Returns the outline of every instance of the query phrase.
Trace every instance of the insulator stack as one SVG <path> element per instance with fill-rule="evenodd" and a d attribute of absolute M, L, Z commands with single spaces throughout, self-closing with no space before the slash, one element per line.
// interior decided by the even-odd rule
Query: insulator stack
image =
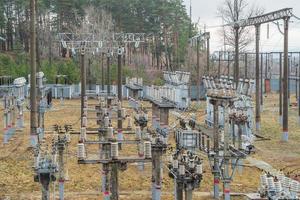
<path fill-rule="evenodd" d="M 202 174 L 203 172 L 203 168 L 202 164 L 197 164 L 196 167 L 196 174 Z"/>
<path fill-rule="evenodd" d="M 87 127 L 87 117 L 83 116 L 82 119 L 82 125 L 83 127 Z"/>
<path fill-rule="evenodd" d="M 261 175 L 260 178 L 261 186 L 263 187 L 267 186 L 267 175 L 265 174 Z"/>
<path fill-rule="evenodd" d="M 195 165 L 194 160 L 189 160 L 189 168 L 195 168 Z"/>
<path fill-rule="evenodd" d="M 38 168 L 39 164 L 39 156 L 40 155 L 34 157 L 34 168 Z"/>
<path fill-rule="evenodd" d="M 113 130 L 114 132 L 113 127 L 108 127 L 107 130 L 107 138 L 109 139 L 113 138 L 114 134 L 113 136 Z"/>
<path fill-rule="evenodd" d="M 282 190 L 282 188 L 281 181 L 276 181 L 278 182 L 274 182 L 275 186 L 275 189 L 277 193 L 281 192 Z"/>
<path fill-rule="evenodd" d="M 283 182 L 284 177 L 285 177 L 283 173 L 282 172 L 278 172 L 277 177 L 279 181 Z"/>
<path fill-rule="evenodd" d="M 274 178 L 272 177 L 268 177 L 267 180 L 268 188 L 271 189 L 275 189 Z"/>
<path fill-rule="evenodd" d="M 145 150 L 144 143 L 138 143 L 138 153 L 139 157 L 143 157 L 145 154 L 146 148 Z"/>
<path fill-rule="evenodd" d="M 138 140 L 141 140 L 141 136 L 142 138 L 141 134 L 141 130 L 140 126 L 136 126 L 136 131 L 135 129 L 136 137 Z"/>
<path fill-rule="evenodd" d="M 290 188 L 291 180 L 290 178 L 286 177 L 284 177 L 282 183 L 283 188 L 288 189 Z"/>
<path fill-rule="evenodd" d="M 105 116 L 107 117 L 104 117 L 104 128 L 108 128 L 109 126 L 109 117 Z"/>
<path fill-rule="evenodd" d="M 82 127 L 80 130 L 80 141 L 85 141 L 86 139 L 86 127 Z"/>
<path fill-rule="evenodd" d="M 178 169 L 179 165 L 179 163 L 177 159 L 174 159 L 172 165 L 173 163 L 173 168 L 176 169 Z"/>
<path fill-rule="evenodd" d="M 185 166 L 183 165 L 179 165 L 179 174 L 180 176 L 184 176 L 185 174 Z"/>
<path fill-rule="evenodd" d="M 132 118 L 130 117 L 126 118 L 128 119 L 128 126 L 127 124 L 128 129 L 131 129 L 132 127 Z"/>
<path fill-rule="evenodd" d="M 126 117 L 126 109 L 125 108 L 121 108 L 121 117 L 124 118 Z"/>
<path fill-rule="evenodd" d="M 299 192 L 299 182 L 294 180 L 292 181 L 291 181 L 290 185 L 290 189 L 291 191 L 296 193 Z"/>
<path fill-rule="evenodd" d="M 115 143 L 111 143 L 111 155 L 112 159 L 117 159 L 119 154 L 118 149 L 118 144 L 116 141 Z"/>
<path fill-rule="evenodd" d="M 151 158 L 152 157 L 151 150 L 152 152 L 151 146 L 151 142 L 147 141 L 145 142 L 144 143 L 144 149 L 145 153 L 144 151 L 145 158 Z"/>
<path fill-rule="evenodd" d="M 207 144 L 206 146 L 208 153 L 210 150 L 210 140 L 208 136 L 207 138 L 207 142 L 206 140 Z"/>
<path fill-rule="evenodd" d="M 78 152 L 77 153 L 79 161 L 80 160 L 84 160 L 86 158 L 85 149 L 85 145 L 83 143 L 79 143 L 77 146 L 78 148 Z"/>
<path fill-rule="evenodd" d="M 66 136 L 66 140 L 69 144 L 71 141 L 71 137 L 70 133 L 66 133 L 65 136 Z"/>

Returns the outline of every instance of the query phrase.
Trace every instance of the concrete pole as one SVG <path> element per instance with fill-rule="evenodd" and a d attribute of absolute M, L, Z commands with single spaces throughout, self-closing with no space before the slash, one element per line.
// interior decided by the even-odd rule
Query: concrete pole
<path fill-rule="evenodd" d="M 105 55 L 106 54 L 102 53 L 101 60 L 101 72 L 102 78 L 101 76 L 102 87 L 102 91 L 104 91 L 105 80 L 103 79 L 105 79 L 104 76 L 104 59 Z"/>
<path fill-rule="evenodd" d="M 193 198 L 193 194 L 192 185 L 188 184 L 186 187 L 185 192 L 185 200 L 192 200 Z"/>
<path fill-rule="evenodd" d="M 289 18 L 285 18 L 284 21 L 284 63 L 283 82 L 283 130 L 282 140 L 284 141 L 288 141 L 288 70 L 288 30 Z"/>
<path fill-rule="evenodd" d="M 263 53 L 261 53 L 261 60 L 260 67 L 261 65 L 260 72 L 260 112 L 264 111 L 263 110 Z"/>
<path fill-rule="evenodd" d="M 122 110 L 121 112 L 122 106 L 122 50 L 123 49 L 119 48 L 118 53 L 118 99 L 120 103 L 120 105 L 118 109 L 118 140 L 122 140 L 123 139 L 122 128 L 122 115 L 121 117 Z M 119 144 L 119 148 L 121 149 L 121 144 Z"/>
<path fill-rule="evenodd" d="M 40 179 L 42 187 L 42 200 L 49 200 L 50 198 L 49 186 L 50 182 L 50 174 L 41 174 L 40 177 Z"/>
<path fill-rule="evenodd" d="M 213 174 L 214 176 L 214 199 L 219 199 L 219 184 L 220 180 L 219 169 L 219 157 L 218 159 L 219 153 L 219 117 L 219 113 L 218 106 L 219 106 L 217 102 L 214 102 L 213 106 L 214 110 L 213 109 L 214 125 L 214 132 L 213 136 L 214 142 L 214 150 L 216 158 L 214 158 Z"/>
<path fill-rule="evenodd" d="M 226 52 L 228 53 L 227 60 L 227 67 L 228 73 L 227 71 L 228 78 L 229 80 L 230 74 L 230 52 Z"/>
<path fill-rule="evenodd" d="M 237 88 L 239 80 L 239 27 L 235 27 L 235 65 L 234 76 L 235 88 Z"/>
<path fill-rule="evenodd" d="M 196 87 L 197 91 L 196 95 L 197 94 L 196 100 L 199 102 L 200 100 L 200 60 L 199 60 L 200 58 L 199 45 L 200 47 L 199 42 L 199 38 L 197 38 L 197 85 Z"/>
<path fill-rule="evenodd" d="M 118 180 L 118 163 L 112 163 L 111 166 L 111 178 L 110 176 L 111 184 L 111 199 L 113 200 L 117 200 L 119 199 L 119 195 L 118 188 L 119 187 Z"/>
<path fill-rule="evenodd" d="M 64 173 L 64 162 L 63 157 L 64 145 L 62 144 L 61 143 L 58 149 L 59 153 L 59 200 L 63 200 L 64 198 L 64 180 L 65 182 Z"/>
<path fill-rule="evenodd" d="M 260 86 L 259 79 L 260 81 L 259 60 L 259 51 L 260 31 L 260 25 L 256 25 L 255 27 L 256 35 L 256 95 L 255 100 L 256 98 L 256 110 L 255 108 L 256 114 L 256 133 L 259 134 L 260 132 Z"/>
<path fill-rule="evenodd" d="M 220 79 L 220 75 L 221 71 L 220 73 L 221 69 L 221 51 L 219 51 L 219 55 L 218 66 L 218 76 Z"/>
<path fill-rule="evenodd" d="M 229 166 L 230 168 L 229 159 L 230 156 L 229 151 L 229 133 L 228 112 L 228 107 L 226 104 L 224 107 L 224 157 L 225 155 L 224 162 L 224 200 L 230 200 L 230 183 Z M 239 141 L 240 143 L 240 140 Z"/>
<path fill-rule="evenodd" d="M 248 68 L 247 70 L 248 66 L 248 61 L 247 57 L 248 59 L 248 55 L 249 54 L 245 53 L 245 79 L 247 79 L 248 75 Z"/>
<path fill-rule="evenodd" d="M 207 73 L 210 74 L 210 40 L 211 39 L 207 38 Z"/>
<path fill-rule="evenodd" d="M 176 200 L 183 200 L 183 184 L 178 182 L 176 178 L 174 179 L 175 181 L 175 196 L 176 194 L 175 199 Z"/>
<path fill-rule="evenodd" d="M 31 37 L 30 40 L 30 56 L 31 54 L 30 61 L 31 68 L 30 77 L 30 128 L 30 135 L 31 147 L 35 147 L 38 142 L 37 129 L 37 112 L 36 91 L 36 26 L 35 28 L 36 19 L 35 0 L 31 0 L 30 3 L 30 32 Z"/>
<path fill-rule="evenodd" d="M 110 95 L 110 86 L 111 88 L 110 83 L 110 52 L 108 52 L 107 55 L 107 78 L 106 76 L 107 80 L 106 79 L 107 82 L 107 94 Z"/>
<path fill-rule="evenodd" d="M 282 54 L 280 51 L 279 56 L 279 122 L 282 126 Z"/>
<path fill-rule="evenodd" d="M 298 70 L 298 80 L 299 78 L 298 83 L 298 102 L 297 100 L 298 104 L 298 122 L 300 125 L 300 53 L 299 51 L 299 55 Z"/>
<path fill-rule="evenodd" d="M 102 171 L 102 187 L 103 199 L 106 200 L 110 200 L 110 193 L 109 176 L 109 165 L 107 164 L 103 164 Z"/>
<path fill-rule="evenodd" d="M 81 128 L 83 125 L 83 120 L 82 120 L 84 112 L 83 113 L 84 103 L 84 99 L 86 95 L 86 75 L 85 58 L 85 52 L 84 47 L 81 51 Z"/>
<path fill-rule="evenodd" d="M 161 152 L 157 149 L 155 149 L 153 153 L 153 159 L 152 176 L 152 181 L 153 185 L 152 192 L 152 200 L 160 200 L 161 198 L 162 177 L 162 157 Z"/>

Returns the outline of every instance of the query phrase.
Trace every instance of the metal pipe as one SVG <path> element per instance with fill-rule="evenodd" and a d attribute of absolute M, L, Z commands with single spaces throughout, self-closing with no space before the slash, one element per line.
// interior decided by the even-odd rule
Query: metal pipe
<path fill-rule="evenodd" d="M 289 77 L 288 70 L 288 30 L 289 18 L 285 18 L 284 21 L 284 62 L 283 85 L 283 128 L 283 133 L 282 140 L 284 141 L 288 141 L 288 75 Z"/>
<path fill-rule="evenodd" d="M 260 81 L 259 60 L 259 50 L 260 32 L 260 25 L 256 25 L 255 27 L 256 35 L 256 133 L 259 134 L 260 130 L 260 86 L 259 79 Z"/>

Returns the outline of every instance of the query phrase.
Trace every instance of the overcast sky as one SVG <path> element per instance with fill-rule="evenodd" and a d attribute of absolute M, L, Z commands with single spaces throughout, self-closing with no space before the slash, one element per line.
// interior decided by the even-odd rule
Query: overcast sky
<path fill-rule="evenodd" d="M 212 51 L 219 50 L 223 47 L 222 43 L 222 39 L 219 34 L 220 28 L 214 28 L 210 26 L 222 25 L 222 21 L 217 16 L 217 9 L 224 1 L 224 0 L 184 0 L 184 4 L 185 4 L 189 14 L 189 6 L 191 1 L 192 5 L 192 22 L 200 22 L 199 24 L 203 27 L 205 23 L 207 27 L 207 31 L 211 32 L 211 45 Z M 261 51 L 283 51 L 283 36 L 278 30 L 276 25 L 270 23 L 270 28 L 269 39 L 267 39 L 267 25 L 261 25 Z M 269 12 L 277 10 L 288 7 L 293 8 L 293 13 L 298 17 L 300 17 L 300 0 L 247 0 L 251 4 L 255 4 L 260 7 L 264 8 L 265 12 Z M 289 51 L 300 51 L 300 21 L 294 18 L 291 19 L 289 34 Z M 249 51 L 254 51 L 254 43 L 249 47 Z"/>

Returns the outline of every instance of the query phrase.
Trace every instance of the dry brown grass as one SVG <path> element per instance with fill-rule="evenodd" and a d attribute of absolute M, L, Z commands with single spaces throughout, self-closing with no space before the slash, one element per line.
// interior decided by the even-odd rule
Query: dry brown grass
<path fill-rule="evenodd" d="M 26 128 L 23 133 L 18 133 L 8 145 L 2 145 L 3 134 L 0 135 L 1 142 L 0 147 L 0 199 L 6 196 L 10 196 L 14 199 L 39 199 L 39 184 L 33 182 L 32 157 L 32 151 L 28 149 L 29 143 L 29 112 L 25 112 Z M 288 144 L 280 142 L 281 134 L 280 125 L 278 124 L 277 99 L 277 95 L 269 95 L 266 99 L 265 111 L 262 114 L 262 134 L 267 137 L 271 137 L 271 141 L 256 142 L 257 153 L 253 156 L 266 161 L 278 169 L 287 166 L 299 166 L 300 162 L 299 156 L 300 150 L 299 146 L 300 140 L 300 130 L 297 121 L 297 112 L 295 108 L 290 108 L 289 118 L 290 126 L 290 135 Z M 78 135 L 73 135 L 70 149 L 68 166 L 69 176 L 70 180 L 66 184 L 67 199 L 101 199 L 101 188 L 100 165 L 78 165 L 76 157 L 76 144 L 78 139 Z M 126 195 L 121 195 L 121 199 L 128 199 L 132 200 L 139 199 L 150 199 L 151 175 L 151 165 L 146 165 L 146 170 L 140 173 L 135 165 L 129 165 L 128 169 L 124 172 L 120 172 L 120 191 L 126 193 Z M 79 129 L 80 104 L 80 100 L 67 100 L 62 107 L 57 100 L 54 103 L 54 109 L 46 113 L 46 129 L 49 130 L 53 124 L 74 124 L 75 129 Z M 232 192 L 256 192 L 259 182 L 260 169 L 245 167 L 242 174 L 236 173 L 232 186 Z M 210 192 L 212 189 L 212 177 L 207 159 L 205 157 L 205 174 L 199 191 L 204 192 Z M 164 172 L 163 185 L 163 200 L 173 199 L 173 180 L 169 179 L 165 168 Z M 204 101 L 198 114 L 198 120 L 203 121 Z M 134 147 L 130 147 L 130 152 L 134 153 Z M 91 148 L 97 151 L 97 146 Z M 286 170 L 289 170 L 296 167 L 290 167 Z M 170 121 L 175 121 L 172 116 Z M 51 138 L 51 134 L 46 137 Z M 208 197 L 203 197 L 203 199 L 208 199 Z M 94 123 L 89 125 L 96 126 Z M 174 144 L 174 140 L 170 141 Z"/>

